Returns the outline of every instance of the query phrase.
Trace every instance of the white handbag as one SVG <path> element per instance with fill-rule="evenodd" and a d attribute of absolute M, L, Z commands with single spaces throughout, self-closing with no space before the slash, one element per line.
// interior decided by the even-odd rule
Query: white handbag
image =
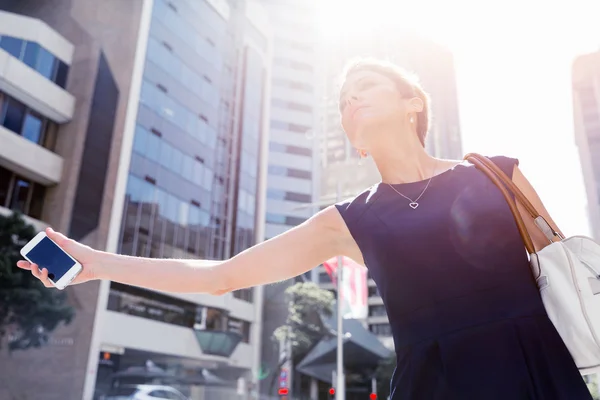
<path fill-rule="evenodd" d="M 539 287 L 542 300 L 548 315 L 561 337 L 582 374 L 600 372 L 600 245 L 590 238 L 583 236 L 564 237 L 550 226 L 507 175 L 489 159 L 478 154 L 472 153 L 464 157 L 489 177 L 502 192 L 511 210 L 520 233 L 530 257 L 531 268 Z M 532 241 L 514 199 L 518 200 L 531 216 L 535 224 L 549 240 L 549 244 L 542 249 L 536 252 Z"/>

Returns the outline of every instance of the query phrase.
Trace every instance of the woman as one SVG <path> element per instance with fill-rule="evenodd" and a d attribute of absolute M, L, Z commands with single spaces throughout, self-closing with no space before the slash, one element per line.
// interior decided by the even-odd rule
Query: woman
<path fill-rule="evenodd" d="M 372 155 L 383 180 L 356 197 L 323 210 L 301 225 L 224 261 L 149 259 L 110 254 L 94 250 L 49 229 L 48 235 L 83 264 L 84 269 L 74 283 L 103 279 L 169 292 L 202 292 L 219 295 L 238 289 L 280 281 L 304 273 L 335 255 L 345 255 L 367 266 L 381 293 L 392 328 L 397 356 L 397 366 L 391 384 L 391 399 L 554 399 L 569 400 L 592 399 L 586 386 L 566 348 L 547 316 L 529 267 L 527 255 L 512 216 L 500 192 L 485 175 L 466 162 L 437 159 L 428 155 L 424 149 L 425 137 L 429 127 L 429 100 L 419 84 L 393 65 L 365 59 L 347 68 L 340 98 L 342 126 L 361 156 Z M 507 157 L 492 157 L 494 161 L 506 172 L 553 225 L 536 193 L 518 169 L 518 161 Z M 19 267 L 29 270 L 49 288 L 47 271 L 20 260 Z M 539 247 L 545 242 L 544 236 L 534 236 Z"/>

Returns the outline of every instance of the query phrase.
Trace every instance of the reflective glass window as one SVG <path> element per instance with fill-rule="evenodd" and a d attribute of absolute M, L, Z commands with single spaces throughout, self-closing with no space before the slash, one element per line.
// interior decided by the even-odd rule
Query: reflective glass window
<path fill-rule="evenodd" d="M 136 127 L 133 146 L 134 150 L 140 154 L 146 156 L 146 151 L 148 139 L 149 132 L 144 129 L 138 125 Z"/>
<path fill-rule="evenodd" d="M 36 69 L 37 62 L 38 56 L 40 50 L 40 46 L 34 42 L 27 42 L 25 47 L 25 51 L 23 57 L 23 62 L 31 68 Z"/>
<path fill-rule="evenodd" d="M 183 167 L 182 176 L 186 179 L 190 181 L 194 180 L 193 179 L 193 166 L 195 161 L 189 156 L 185 155 L 183 158 Z"/>
<path fill-rule="evenodd" d="M 42 47 L 40 47 L 38 56 L 37 71 L 45 77 L 51 80 L 54 78 L 56 62 L 56 58 L 52 54 Z"/>
<path fill-rule="evenodd" d="M 164 168 L 169 169 L 170 169 L 171 157 L 171 153 L 172 147 L 168 144 L 163 141 L 161 144 L 160 149 L 160 163 Z"/>
<path fill-rule="evenodd" d="M 0 47 L 10 54 L 14 57 L 20 59 L 21 57 L 22 50 L 24 46 L 25 42 L 24 40 L 8 36 L 2 36 L 0 39 Z"/>
<path fill-rule="evenodd" d="M 21 133 L 23 137 L 37 144 L 41 143 L 42 138 L 43 122 L 42 117 L 30 111 L 26 114 Z"/>
<path fill-rule="evenodd" d="M 57 59 L 57 68 L 55 80 L 55 83 L 62 88 L 66 87 L 67 78 L 69 69 L 69 66 L 63 62 Z"/>
<path fill-rule="evenodd" d="M 25 105 L 13 99 L 8 99 L 5 112 L 3 124 L 6 128 L 12 131 L 20 134 L 26 109 Z"/>
<path fill-rule="evenodd" d="M 150 159 L 154 161 L 158 161 L 159 159 L 160 143 L 160 138 L 154 134 L 150 133 L 147 136 L 147 141 L 146 156 Z"/>
<path fill-rule="evenodd" d="M 10 208 L 15 211 L 18 211 L 22 213 L 27 213 L 26 207 L 29 194 L 32 185 L 30 182 L 23 179 L 16 179 L 14 185 L 12 192 L 12 198 Z"/>

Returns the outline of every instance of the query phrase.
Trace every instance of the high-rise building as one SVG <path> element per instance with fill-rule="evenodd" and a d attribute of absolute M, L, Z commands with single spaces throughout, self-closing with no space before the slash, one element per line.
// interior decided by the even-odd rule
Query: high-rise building
<path fill-rule="evenodd" d="M 106 249 L 120 153 L 128 136 L 126 121 L 133 108 L 128 105 L 135 81 L 137 36 L 143 1 L 119 2 L 109 1 L 104 3 L 56 1 L 51 4 L 24 0 L 7 1 L 0 6 L 0 180 L 0 210 L 5 213 L 15 210 L 23 212 L 38 230 L 50 225 L 74 238 L 98 249 Z M 75 317 L 71 324 L 57 327 L 44 347 L 14 352 L 8 358 L 5 352 L 0 353 L 0 398 L 91 399 L 83 396 L 85 381 L 94 376 L 98 358 L 98 349 L 93 352 L 94 363 L 89 370 L 90 348 L 100 284 L 94 282 L 66 288 L 69 301 L 75 310 Z"/>
<path fill-rule="evenodd" d="M 263 0 L 274 29 L 274 46 L 271 88 L 271 108 L 268 179 L 266 229 L 266 237 L 271 238 L 302 222 L 312 215 L 312 210 L 305 205 L 312 203 L 318 187 L 317 173 L 318 159 L 315 154 L 318 149 L 318 142 L 314 134 L 318 121 L 318 105 L 319 91 L 317 78 L 319 73 L 317 41 L 315 22 L 315 4 L 292 0 L 283 2 Z"/>
<path fill-rule="evenodd" d="M 591 232 L 595 238 L 600 238 L 600 196 L 599 192 L 600 184 L 600 51 L 578 57 L 573 64 L 572 74 L 574 120 L 574 127 L 576 143 L 578 147 L 581 160 L 585 186 L 587 190 L 587 202 Z"/>
<path fill-rule="evenodd" d="M 11 13 L 0 13 L 0 86 L 3 111 L 0 182 L 9 189 L 0 191 L 4 206 L 26 212 L 40 228 L 47 223 L 96 248 L 147 257 L 222 259 L 230 257 L 265 238 L 264 225 L 268 140 L 269 91 L 272 38 L 267 16 L 261 6 L 253 1 L 196 0 L 77 1 L 55 1 L 51 6 L 33 1 L 13 0 L 3 7 Z M 75 322 L 56 330 L 51 341 L 55 345 L 14 355 L 8 373 L 14 387 L 28 397 L 44 392 L 47 399 L 96 398 L 116 384 L 173 380 L 172 385 L 193 398 L 230 398 L 257 376 L 261 336 L 262 288 L 248 289 L 221 296 L 160 293 L 102 280 L 66 289 L 76 310 Z M 227 391 L 210 389 L 214 385 L 232 387 Z M 47 365 L 41 373 L 36 366 Z"/>
<path fill-rule="evenodd" d="M 314 213 L 320 185 L 319 176 L 318 137 L 314 134 L 318 130 L 320 89 L 318 77 L 321 73 L 318 58 L 316 15 L 316 3 L 296 0 L 261 0 L 270 17 L 274 33 L 271 91 L 270 134 L 269 143 L 265 238 L 269 239 L 305 221 Z M 285 289 L 296 281 L 293 279 L 265 287 L 263 331 L 262 362 L 266 369 L 275 371 L 278 364 L 281 349 L 272 340 L 273 331 L 286 321 L 288 310 L 284 294 Z M 273 394 L 272 379 L 264 379 L 261 384 L 261 393 Z M 291 365 L 283 365 L 288 371 L 292 371 Z"/>
<path fill-rule="evenodd" d="M 447 49 L 429 40 L 410 34 L 401 32 L 394 34 L 374 32 L 372 35 L 346 36 L 339 42 L 329 46 L 323 56 L 326 71 L 324 83 L 325 95 L 323 104 L 324 112 L 320 137 L 322 141 L 321 150 L 321 202 L 323 206 L 354 196 L 380 181 L 380 175 L 371 157 L 360 162 L 357 153 L 348 140 L 341 127 L 338 102 L 343 70 L 349 61 L 362 57 L 371 57 L 391 61 L 410 72 L 416 74 L 425 91 L 431 96 L 432 120 L 426 143 L 426 150 L 434 156 L 451 159 L 462 159 L 462 154 L 456 83 L 453 56 Z M 364 323 L 389 349 L 393 347 L 390 327 L 382 300 L 375 286 L 375 281 L 367 279 L 369 315 Z M 318 279 L 323 288 L 333 291 L 334 287 L 323 267 L 318 267 Z"/>

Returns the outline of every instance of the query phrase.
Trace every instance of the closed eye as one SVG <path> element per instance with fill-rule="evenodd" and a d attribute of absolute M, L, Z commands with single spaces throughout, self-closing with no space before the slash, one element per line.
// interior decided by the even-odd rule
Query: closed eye
<path fill-rule="evenodd" d="M 375 83 L 371 81 L 361 81 L 359 85 L 359 90 L 361 90 L 361 91 L 369 88 L 375 85 Z"/>

